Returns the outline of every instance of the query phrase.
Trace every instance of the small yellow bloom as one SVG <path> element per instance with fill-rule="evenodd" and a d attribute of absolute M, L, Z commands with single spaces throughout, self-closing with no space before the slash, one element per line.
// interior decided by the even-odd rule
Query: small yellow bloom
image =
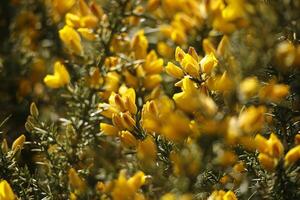
<path fill-rule="evenodd" d="M 244 4 L 243 0 L 230 0 L 228 5 L 222 10 L 222 17 L 227 21 L 233 21 L 244 17 L 245 13 Z"/>
<path fill-rule="evenodd" d="M 183 77 L 184 75 L 183 71 L 182 69 L 171 62 L 168 62 L 167 67 L 166 65 L 166 69 L 165 67 L 167 73 L 175 78 L 179 79 Z"/>
<path fill-rule="evenodd" d="M 128 148 L 133 147 L 135 147 L 137 144 L 137 139 L 128 131 L 121 131 L 119 134 L 120 139 L 123 145 Z"/>
<path fill-rule="evenodd" d="M 262 88 L 259 93 L 260 99 L 265 101 L 278 102 L 282 101 L 285 97 L 287 97 L 289 93 L 289 89 L 290 89 L 288 85 L 282 84 L 277 84 L 273 81 L 271 81 L 271 82 Z"/>
<path fill-rule="evenodd" d="M 44 78 L 44 82 L 48 87 L 53 88 L 57 88 L 61 87 L 70 82 L 70 77 L 68 72 L 64 65 L 61 62 L 57 61 L 54 65 L 54 75 L 48 75 Z"/>
<path fill-rule="evenodd" d="M 127 182 L 130 187 L 135 191 L 137 191 L 141 186 L 145 184 L 146 178 L 145 174 L 141 171 L 137 171 L 139 172 L 136 172 L 133 176 L 129 178 Z"/>
<path fill-rule="evenodd" d="M 167 43 L 163 42 L 159 42 L 157 45 L 157 49 L 159 54 L 164 57 L 169 58 L 171 58 L 174 52 L 173 50 Z"/>
<path fill-rule="evenodd" d="M 273 132 L 268 140 L 263 137 L 259 134 L 256 135 L 255 140 L 257 147 L 257 148 L 260 153 L 258 157 L 259 160 L 262 166 L 266 169 L 270 171 L 273 170 L 276 166 L 278 162 L 278 160 L 282 157 L 284 152 L 284 148 L 281 142 Z"/>
<path fill-rule="evenodd" d="M 144 83 L 144 87 L 149 90 L 153 89 L 159 85 L 162 80 L 162 79 L 161 75 L 157 74 L 153 74 L 155 75 L 150 75 L 145 77 Z"/>
<path fill-rule="evenodd" d="M 52 5 L 53 3 L 54 9 L 55 7 L 57 11 L 61 14 L 63 14 L 73 7 L 76 2 L 76 0 L 53 0 Z"/>
<path fill-rule="evenodd" d="M 113 136 L 117 136 L 118 133 L 118 129 L 115 127 L 109 124 L 105 123 L 100 123 L 100 130 L 106 135 Z"/>
<path fill-rule="evenodd" d="M 80 17 L 77 15 L 71 13 L 67 13 L 65 17 L 66 24 L 71 27 L 78 28 L 80 25 Z"/>
<path fill-rule="evenodd" d="M 0 183 L 0 199 L 3 200 L 15 200 L 16 198 L 16 197 L 12 189 L 9 184 L 6 180 L 2 180 Z"/>
<path fill-rule="evenodd" d="M 216 54 L 216 50 L 214 46 L 209 39 L 205 38 L 207 39 L 204 39 L 202 43 L 203 49 L 206 55 L 210 54 L 211 53 L 215 54 L 214 55 Z"/>
<path fill-rule="evenodd" d="M 60 31 L 59 29 L 59 34 L 60 38 L 66 47 L 70 50 L 74 52 L 74 53 L 79 55 L 82 54 L 83 48 L 82 48 L 80 35 L 71 27 L 67 25 L 65 25 Z"/>
<path fill-rule="evenodd" d="M 226 192 L 222 190 L 217 191 L 216 189 L 208 198 L 207 200 L 238 200 L 235 194 L 230 190 Z"/>
<path fill-rule="evenodd" d="M 263 106 L 256 107 L 252 106 L 243 111 L 240 115 L 238 119 L 238 123 L 241 130 L 248 134 L 258 131 L 259 131 L 263 128 L 265 120 L 264 115 L 266 111 L 266 108 Z"/>
<path fill-rule="evenodd" d="M 69 183 L 73 189 L 74 188 L 76 191 L 76 192 L 80 193 L 84 191 L 86 187 L 85 181 L 79 176 L 74 168 L 70 168 L 68 172 Z"/>
<path fill-rule="evenodd" d="M 155 143 L 153 139 L 149 136 L 144 140 L 139 142 L 137 148 L 137 157 L 142 161 L 148 162 L 146 163 L 152 162 L 156 159 L 157 153 L 157 148 Z"/>
<path fill-rule="evenodd" d="M 289 150 L 285 156 L 284 161 L 285 159 L 285 166 L 287 166 L 299 160 L 300 158 L 300 145 L 297 146 Z"/>
<path fill-rule="evenodd" d="M 242 100 L 246 100 L 252 97 L 257 94 L 259 87 L 259 83 L 257 78 L 255 77 L 249 77 L 245 79 L 244 79 L 240 85 L 239 89 L 239 93 L 240 97 Z"/>
<path fill-rule="evenodd" d="M 147 53 L 148 45 L 148 41 L 144 34 L 144 30 L 139 30 L 135 35 L 132 40 L 131 46 L 134 51 L 135 58 L 138 59 L 144 59 L 146 57 Z"/>
<path fill-rule="evenodd" d="M 199 78 L 200 68 L 198 61 L 195 59 L 189 54 L 185 54 L 183 59 L 182 59 L 181 63 L 180 63 L 185 72 L 193 77 L 197 78 L 198 76 Z"/>
<path fill-rule="evenodd" d="M 218 65 L 218 61 L 213 53 L 209 53 L 211 54 L 206 55 L 200 62 L 202 72 L 209 74 L 213 71 L 214 68 Z"/>

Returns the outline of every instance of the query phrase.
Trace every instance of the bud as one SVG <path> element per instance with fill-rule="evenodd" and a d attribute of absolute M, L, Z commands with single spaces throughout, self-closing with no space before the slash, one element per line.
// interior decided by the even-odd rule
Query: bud
<path fill-rule="evenodd" d="M 120 139 L 123 145 L 128 148 L 135 147 L 137 143 L 137 139 L 128 131 L 121 131 L 119 134 Z"/>
<path fill-rule="evenodd" d="M 30 113 L 33 117 L 38 118 L 39 114 L 39 112 L 37 108 L 35 103 L 33 101 L 30 106 Z"/>
<path fill-rule="evenodd" d="M 105 123 L 100 123 L 100 129 L 105 135 L 112 136 L 117 136 L 119 130 L 115 127 L 109 124 Z"/>
<path fill-rule="evenodd" d="M 211 54 L 206 55 L 200 62 L 202 72 L 209 74 L 213 71 L 214 67 L 216 67 L 218 63 L 218 61 L 213 53 L 209 53 Z"/>
<path fill-rule="evenodd" d="M 182 62 L 183 59 L 185 55 L 185 53 L 180 47 L 176 47 L 175 54 L 175 60 L 178 62 Z"/>
<path fill-rule="evenodd" d="M 166 67 L 166 71 L 167 73 L 175 78 L 178 78 L 179 79 L 183 77 L 184 75 L 184 74 L 181 68 L 177 66 L 171 62 L 168 62 L 167 66 Z"/>
<path fill-rule="evenodd" d="M 19 150 L 23 148 L 24 143 L 26 139 L 25 135 L 21 134 L 23 135 L 20 136 L 13 142 L 12 147 L 13 152 L 17 152 Z"/>
<path fill-rule="evenodd" d="M 127 111 L 126 113 L 122 113 L 120 114 L 122 126 L 126 129 L 129 130 L 133 130 L 133 127 L 134 129 L 136 123 L 135 122 L 135 121 Z"/>

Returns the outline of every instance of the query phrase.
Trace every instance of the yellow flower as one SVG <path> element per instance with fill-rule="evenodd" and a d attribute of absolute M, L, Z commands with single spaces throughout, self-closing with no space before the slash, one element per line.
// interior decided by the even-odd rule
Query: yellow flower
<path fill-rule="evenodd" d="M 261 100 L 275 102 L 279 102 L 283 100 L 289 93 L 289 89 L 290 89 L 288 85 L 282 84 L 276 84 L 275 81 L 272 81 L 269 83 L 260 90 L 259 95 Z"/>
<path fill-rule="evenodd" d="M 66 24 L 71 27 L 73 27 L 78 28 L 80 25 L 80 17 L 77 15 L 71 13 L 67 13 L 65 17 Z"/>
<path fill-rule="evenodd" d="M 3 200 L 15 200 L 16 198 L 16 197 L 12 189 L 9 184 L 6 180 L 2 180 L 0 183 L 0 199 Z"/>
<path fill-rule="evenodd" d="M 243 111 L 240 115 L 238 119 L 238 122 L 239 126 L 244 133 L 248 134 L 253 133 L 257 131 L 260 131 L 264 125 L 265 120 L 264 117 L 265 111 L 266 113 L 266 108 L 263 106 L 256 107 L 252 106 Z"/>
<path fill-rule="evenodd" d="M 127 180 L 126 176 L 126 172 L 125 170 L 121 170 L 119 174 L 119 175 L 118 179 L 114 181 L 113 189 L 112 190 L 111 195 L 113 198 L 113 200 L 129 200 L 133 199 L 134 200 L 138 200 L 143 199 L 141 195 L 140 196 L 137 192 L 140 187 L 145 184 L 146 177 L 145 174 L 141 171 L 136 172 L 134 175 Z"/>
<path fill-rule="evenodd" d="M 158 59 L 156 52 L 153 50 L 146 56 L 146 60 L 143 66 L 143 68 L 147 74 L 157 74 L 161 72 L 163 68 L 163 59 Z"/>
<path fill-rule="evenodd" d="M 157 49 L 159 54 L 164 57 L 169 58 L 171 58 L 174 52 L 173 50 L 167 43 L 163 42 L 159 42 L 157 45 Z"/>
<path fill-rule="evenodd" d="M 245 79 L 244 79 L 240 85 L 239 90 L 240 99 L 245 100 L 246 100 L 252 97 L 257 94 L 259 87 L 259 83 L 257 78 L 255 77 L 249 77 Z"/>
<path fill-rule="evenodd" d="M 235 194 L 230 190 L 226 192 L 222 190 L 217 191 L 216 189 L 208 198 L 207 200 L 238 200 Z"/>
<path fill-rule="evenodd" d="M 183 77 L 184 75 L 183 71 L 182 69 L 171 62 L 168 62 L 168 63 L 165 69 L 167 73 L 175 78 L 179 79 Z"/>
<path fill-rule="evenodd" d="M 243 0 L 229 0 L 228 3 L 228 4 L 222 11 L 222 17 L 227 21 L 233 21 L 244 17 L 245 13 L 244 4 Z"/>
<path fill-rule="evenodd" d="M 285 159 L 285 166 L 287 166 L 299 160 L 300 158 L 300 145 L 297 146 L 289 150 L 285 156 L 284 161 Z"/>
<path fill-rule="evenodd" d="M 64 65 L 61 62 L 57 61 L 54 65 L 54 75 L 48 75 L 44 78 L 44 82 L 48 87 L 53 88 L 57 88 L 61 87 L 70 82 L 70 77 L 68 72 Z"/>
<path fill-rule="evenodd" d="M 106 135 L 113 136 L 117 136 L 119 130 L 115 127 L 109 124 L 105 123 L 100 123 L 100 130 Z"/>
<path fill-rule="evenodd" d="M 121 141 L 124 146 L 128 148 L 135 147 L 137 144 L 137 139 L 128 131 L 121 131 L 120 133 L 119 131 L 119 136 Z"/>
<path fill-rule="evenodd" d="M 207 55 L 200 61 L 201 69 L 201 71 L 205 73 L 210 74 L 217 65 L 218 63 L 218 61 L 213 53 L 211 53 Z"/>
<path fill-rule="evenodd" d="M 193 112 L 199 109 L 199 99 L 197 95 L 197 89 L 193 81 L 191 81 L 188 77 L 184 77 L 181 81 L 182 81 L 182 92 L 175 94 L 174 94 L 173 98 L 177 105 L 182 109 L 187 112 Z"/>
<path fill-rule="evenodd" d="M 144 59 L 146 57 L 147 53 L 148 45 L 148 41 L 144 34 L 144 30 L 139 30 L 134 36 L 132 40 L 131 46 L 134 52 L 135 58 L 138 59 Z"/>
<path fill-rule="evenodd" d="M 147 138 L 142 141 L 139 142 L 137 148 L 137 156 L 141 161 L 145 161 L 146 163 L 150 163 L 154 161 L 155 161 L 157 154 L 157 148 L 155 143 L 153 139 L 149 135 Z"/>
<path fill-rule="evenodd" d="M 66 25 L 60 30 L 59 31 L 59 36 L 62 41 L 67 48 L 73 52 L 78 55 L 82 54 L 83 48 L 82 48 L 80 35 L 71 27 L 67 25 Z"/>
<path fill-rule="evenodd" d="M 60 14 L 62 14 L 66 12 L 73 7 L 73 6 L 76 2 L 76 0 L 53 0 L 52 5 L 53 3 L 53 5 Z"/>
<path fill-rule="evenodd" d="M 273 132 L 270 136 L 270 138 L 268 140 L 263 137 L 259 134 L 256 135 L 255 140 L 257 147 L 257 148 L 260 153 L 258 157 L 259 160 L 262 166 L 266 169 L 271 171 L 272 170 L 276 167 L 277 164 L 279 159 L 283 156 L 284 150 L 284 148 L 281 142 Z"/>
<path fill-rule="evenodd" d="M 214 55 L 216 54 L 216 50 L 214 46 L 209 39 L 205 38 L 202 43 L 203 49 L 206 55 L 210 55 L 208 54 L 213 53 Z"/>
<path fill-rule="evenodd" d="M 269 171 L 271 171 L 275 168 L 277 164 L 277 160 L 265 154 L 261 153 L 258 155 L 258 159 L 260 163 L 263 167 L 264 168 Z"/>
<path fill-rule="evenodd" d="M 195 59 L 189 54 L 185 54 L 183 59 L 182 59 L 181 63 L 180 63 L 185 72 L 187 72 L 187 74 L 191 75 L 191 76 L 196 78 L 199 77 L 200 69 L 200 67 L 198 61 Z"/>
<path fill-rule="evenodd" d="M 70 168 L 68 172 L 69 183 L 73 189 L 75 189 L 76 192 L 80 193 L 84 191 L 86 187 L 85 181 L 79 176 L 74 168 Z"/>

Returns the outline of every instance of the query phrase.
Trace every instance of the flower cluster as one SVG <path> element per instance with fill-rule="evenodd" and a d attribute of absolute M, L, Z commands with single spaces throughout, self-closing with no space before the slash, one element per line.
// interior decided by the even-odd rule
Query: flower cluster
<path fill-rule="evenodd" d="M 30 112 L 20 136 L 16 137 L 1 131 L 0 168 L 6 169 L 0 173 L 0 200 L 27 199 L 79 199 L 148 200 L 152 199 L 171 200 L 205 199 L 210 200 L 263 199 L 296 199 L 300 198 L 299 185 L 300 170 L 299 81 L 300 74 L 299 15 L 300 4 L 296 0 L 284 1 L 284 8 L 268 1 L 223 0 L 45 0 L 40 0 L 35 10 L 25 16 L 33 21 L 34 26 L 22 32 L 24 38 L 19 45 L 26 47 L 24 59 L 19 62 L 32 66 L 20 83 L 17 96 L 37 102 L 30 105 Z M 17 0 L 11 0 L 11 5 L 25 9 L 29 6 Z M 26 22 L 19 21 L 9 27 L 17 27 Z M 0 50 L 0 68 L 2 65 L 2 55 Z M 8 118 L 0 124 L 0 130 Z"/>

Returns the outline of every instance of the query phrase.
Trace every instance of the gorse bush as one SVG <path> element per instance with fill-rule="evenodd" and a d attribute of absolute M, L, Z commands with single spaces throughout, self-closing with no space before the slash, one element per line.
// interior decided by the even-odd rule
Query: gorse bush
<path fill-rule="evenodd" d="M 210 200 L 261 199 L 285 200 L 300 199 L 300 0 L 292 0 L 131 0 L 2 0 L 0 6 L 0 47 L 1 108 L 0 143 L 0 200 L 29 199 L 58 200 L 62 199 L 165 200 L 181 200 L 204 199 Z"/>

